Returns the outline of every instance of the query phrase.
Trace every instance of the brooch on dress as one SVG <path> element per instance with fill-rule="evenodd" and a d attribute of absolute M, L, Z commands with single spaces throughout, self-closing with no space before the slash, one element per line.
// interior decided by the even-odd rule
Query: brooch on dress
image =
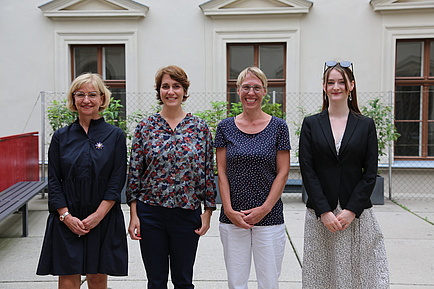
<path fill-rule="evenodd" d="M 95 144 L 95 148 L 99 150 L 101 150 L 105 147 L 104 146 L 102 142 L 98 142 Z"/>

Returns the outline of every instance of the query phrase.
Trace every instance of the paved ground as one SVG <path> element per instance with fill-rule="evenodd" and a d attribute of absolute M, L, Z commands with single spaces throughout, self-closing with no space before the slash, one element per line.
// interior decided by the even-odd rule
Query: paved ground
<path fill-rule="evenodd" d="M 400 206 L 386 199 L 385 205 L 374 206 L 375 213 L 385 236 L 390 270 L 391 289 L 423 289 L 434 288 L 434 200 L 429 201 L 399 200 Z M 15 214 L 0 223 L 0 288 L 7 289 L 42 289 L 57 288 L 57 278 L 52 276 L 42 277 L 35 274 L 47 217 L 47 200 L 37 196 L 30 203 L 29 221 L 29 237 L 21 238 L 21 218 L 20 214 Z M 303 232 L 305 208 L 300 196 L 292 194 L 283 197 L 285 205 L 285 216 L 288 238 L 283 265 L 283 270 L 280 280 L 280 288 L 286 289 L 301 288 L 301 266 L 303 242 Z M 226 277 L 222 249 L 218 234 L 218 211 L 213 214 L 211 230 L 200 241 L 194 277 L 196 288 L 207 289 L 227 288 L 226 283 Z M 140 255 L 138 243 L 129 239 L 129 252 L 130 256 L 128 277 L 109 277 L 109 288 L 126 288 L 130 289 L 141 288 L 146 288 L 146 277 Z M 255 275 L 252 269 L 250 288 L 256 288 Z M 125 216 L 128 217 L 129 212 L 128 206 L 123 205 Z M 87 283 L 83 282 L 82 288 L 87 288 Z"/>

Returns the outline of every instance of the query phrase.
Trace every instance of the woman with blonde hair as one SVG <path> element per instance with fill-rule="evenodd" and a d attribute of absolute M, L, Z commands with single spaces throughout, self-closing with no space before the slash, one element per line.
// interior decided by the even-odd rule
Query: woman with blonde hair
<path fill-rule="evenodd" d="M 111 94 L 98 74 L 86 73 L 76 78 L 72 83 L 67 96 L 69 109 L 78 113 L 78 118 L 73 124 L 55 131 L 51 141 L 48 156 L 48 198 L 49 214 L 41 254 L 37 271 L 37 275 L 59 275 L 59 288 L 81 288 L 81 275 L 85 275 L 89 288 L 107 288 L 107 275 L 127 276 L 128 259 L 125 224 L 120 204 L 122 190 L 126 177 L 126 142 L 124 133 L 120 128 L 106 123 L 99 113 L 109 106 Z"/>
<path fill-rule="evenodd" d="M 219 188 L 222 201 L 222 208 L 220 216 L 220 235 L 224 250 L 224 254 L 228 278 L 228 287 L 232 289 L 246 289 L 250 271 L 252 256 L 255 264 L 258 289 L 271 289 L 278 288 L 278 279 L 280 275 L 286 239 L 283 211 L 283 204 L 280 198 L 288 177 L 290 166 L 290 145 L 289 132 L 286 122 L 282 119 L 269 115 L 262 110 L 262 101 L 267 92 L 267 79 L 264 73 L 257 67 L 248 67 L 239 74 L 237 82 L 237 90 L 243 109 L 242 113 L 236 116 L 222 120 L 218 126 L 214 145 L 217 151 L 217 163 L 219 178 Z"/>

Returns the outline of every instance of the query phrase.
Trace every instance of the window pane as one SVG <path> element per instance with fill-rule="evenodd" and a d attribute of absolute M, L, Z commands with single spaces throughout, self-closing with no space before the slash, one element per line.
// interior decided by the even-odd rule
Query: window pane
<path fill-rule="evenodd" d="M 434 156 L 434 123 L 429 121 L 428 126 L 428 156 Z M 428 119 L 429 120 L 434 120 L 434 86 L 430 86 L 429 90 Z"/>
<path fill-rule="evenodd" d="M 284 45 L 260 45 L 259 61 L 261 70 L 264 72 L 268 79 L 284 79 Z"/>
<path fill-rule="evenodd" d="M 114 46 L 116 47 L 104 47 L 104 56 L 103 65 L 105 66 L 104 73 L 105 71 L 104 79 L 109 80 L 126 80 L 125 73 L 125 47 L 120 47 Z"/>
<path fill-rule="evenodd" d="M 434 86 L 430 86 L 429 91 L 429 95 L 428 112 L 428 120 L 434 120 Z"/>
<path fill-rule="evenodd" d="M 395 94 L 395 119 L 400 120 L 421 120 L 420 112 L 421 113 L 421 86 L 397 86 Z"/>
<path fill-rule="evenodd" d="M 229 79 L 237 79 L 240 72 L 246 68 L 254 65 L 254 46 L 229 46 L 229 54 L 230 52 L 229 58 L 230 62 L 229 66 L 230 72 Z"/>
<path fill-rule="evenodd" d="M 432 122 L 431 121 L 428 125 L 428 156 L 434 156 L 434 123 Z"/>
<path fill-rule="evenodd" d="M 420 130 L 420 123 L 400 123 L 395 123 L 397 130 L 401 135 L 395 143 L 395 155 L 400 156 L 419 156 L 419 152 Z"/>
<path fill-rule="evenodd" d="M 97 48 L 95 47 L 76 47 L 74 48 L 75 70 L 75 76 L 73 77 L 76 77 L 84 73 L 90 72 L 97 73 Z"/>
<path fill-rule="evenodd" d="M 434 41 L 431 41 L 430 44 L 430 69 L 429 76 L 434 76 Z"/>
<path fill-rule="evenodd" d="M 417 42 L 397 42 L 397 58 L 396 73 L 396 77 L 415 77 L 422 76 L 422 54 L 423 42 L 419 41 Z"/>

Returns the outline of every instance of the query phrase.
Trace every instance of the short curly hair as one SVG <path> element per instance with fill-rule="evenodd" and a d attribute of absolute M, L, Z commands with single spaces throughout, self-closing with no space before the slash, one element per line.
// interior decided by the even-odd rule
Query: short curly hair
<path fill-rule="evenodd" d="M 162 79 L 165 74 L 169 75 L 172 79 L 180 83 L 182 86 L 184 90 L 183 102 L 186 101 L 189 96 L 188 93 L 188 89 L 190 85 L 190 82 L 186 73 L 183 69 L 175 65 L 169 65 L 158 70 L 155 76 L 155 84 L 156 96 L 159 105 L 162 105 L 163 103 L 161 99 L 160 93 L 160 89 L 162 84 Z"/>

